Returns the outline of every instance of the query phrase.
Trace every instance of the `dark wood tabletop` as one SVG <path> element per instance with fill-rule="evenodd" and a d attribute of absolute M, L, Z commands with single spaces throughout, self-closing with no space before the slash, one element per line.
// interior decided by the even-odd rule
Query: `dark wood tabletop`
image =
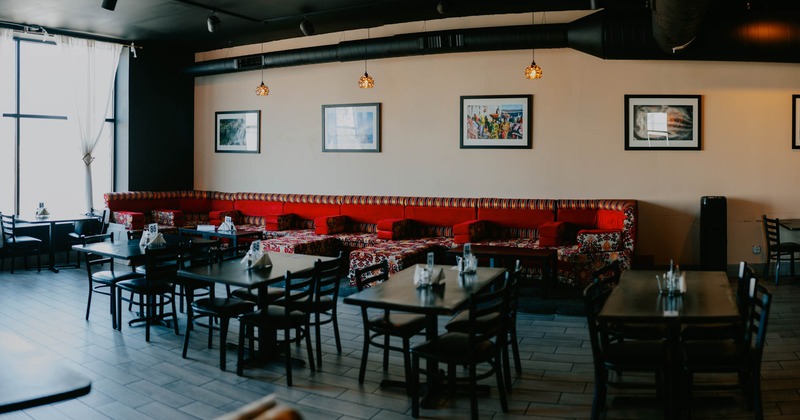
<path fill-rule="evenodd" d="M 283 279 L 286 271 L 299 271 L 313 267 L 314 263 L 318 260 L 327 261 L 332 259 L 332 257 L 297 254 L 289 254 L 277 252 L 268 252 L 273 267 L 247 269 L 237 258 L 217 263 L 202 266 L 190 267 L 179 270 L 178 276 L 194 279 L 219 283 L 240 287 L 256 288 L 274 283 Z"/>
<path fill-rule="evenodd" d="M 436 266 L 444 269 L 445 277 L 439 285 L 426 289 L 417 289 L 413 282 L 415 267 L 411 266 L 393 275 L 389 280 L 344 298 L 344 303 L 368 307 L 397 310 L 432 315 L 445 315 L 454 313 L 467 304 L 470 294 L 480 290 L 502 275 L 506 270 L 502 268 L 478 267 L 477 272 L 473 274 L 462 276 L 451 266 Z"/>
<path fill-rule="evenodd" d="M 713 322 L 733 322 L 739 320 L 739 313 L 734 294 L 726 273 L 721 271 L 685 271 L 686 293 L 678 297 L 672 298 L 673 302 L 659 294 L 655 276 L 665 274 L 661 271 L 639 270 L 628 270 L 623 273 L 619 284 L 610 295 L 599 315 L 599 319 L 620 321 L 651 322 L 704 323 Z"/>
<path fill-rule="evenodd" d="M 88 394 L 91 389 L 91 380 L 84 375 L 68 367 L 57 359 L 16 334 L 6 331 L 0 331 L 0 413 L 23 409 L 56 402 Z"/>
<path fill-rule="evenodd" d="M 140 239 L 132 239 L 113 242 L 109 241 L 91 243 L 84 245 L 73 245 L 72 249 L 78 252 L 89 253 L 112 258 L 132 261 L 134 262 L 144 260 L 147 248 L 140 246 Z M 216 243 L 216 241 L 198 238 L 182 237 L 178 235 L 168 234 L 163 235 L 168 247 L 174 245 L 191 241 L 195 245 L 210 245 Z"/>

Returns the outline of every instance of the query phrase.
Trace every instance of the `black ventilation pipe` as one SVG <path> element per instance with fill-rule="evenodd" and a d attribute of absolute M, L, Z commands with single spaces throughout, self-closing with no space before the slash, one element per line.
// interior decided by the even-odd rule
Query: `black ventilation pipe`
<path fill-rule="evenodd" d="M 645 60 L 702 60 L 725 61 L 800 62 L 800 15 L 797 11 L 765 12 L 749 12 L 745 14 L 710 17 L 695 41 L 679 55 L 663 52 L 653 35 L 653 27 L 649 11 L 603 10 L 567 24 L 527 25 L 503 27 L 469 29 L 397 35 L 391 37 L 341 42 L 337 44 L 200 62 L 185 69 L 193 77 L 262 69 L 262 61 L 265 68 L 273 68 L 336 62 L 436 54 L 526 49 L 571 48 L 604 59 Z"/>
<path fill-rule="evenodd" d="M 651 0 L 652 20 L 652 29 L 654 37 L 662 51 L 669 53 L 678 53 L 687 48 L 692 41 L 694 41 L 700 31 L 700 26 L 710 6 L 712 0 Z"/>

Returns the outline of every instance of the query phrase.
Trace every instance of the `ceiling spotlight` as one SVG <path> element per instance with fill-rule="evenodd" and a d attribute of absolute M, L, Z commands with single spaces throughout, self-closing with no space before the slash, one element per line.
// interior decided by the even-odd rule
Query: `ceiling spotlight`
<path fill-rule="evenodd" d="M 442 1 L 439 1 L 436 7 L 437 12 L 441 15 L 445 17 L 448 11 L 448 5 L 446 1 L 444 0 L 440 0 Z"/>
<path fill-rule="evenodd" d="M 117 0 L 103 0 L 102 3 L 101 7 L 107 10 L 114 11 L 116 6 Z"/>
<path fill-rule="evenodd" d="M 315 34 L 315 29 L 311 21 L 306 18 L 305 18 L 301 21 L 300 25 L 300 29 L 302 32 L 304 36 L 310 36 Z"/>
<path fill-rule="evenodd" d="M 207 28 L 210 33 L 215 33 L 219 28 L 221 24 L 221 19 L 217 16 L 215 11 L 212 11 L 208 17 L 207 20 Z"/>

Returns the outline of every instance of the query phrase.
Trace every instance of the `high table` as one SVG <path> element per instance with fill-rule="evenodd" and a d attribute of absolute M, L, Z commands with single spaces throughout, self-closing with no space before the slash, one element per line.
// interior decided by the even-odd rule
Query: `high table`
<path fill-rule="evenodd" d="M 478 267 L 476 274 L 460 275 L 453 267 L 443 266 L 445 277 L 437 286 L 418 290 L 414 285 L 415 266 L 412 266 L 394 274 L 389 280 L 344 298 L 344 303 L 363 307 L 394 310 L 423 314 L 426 318 L 426 340 L 434 340 L 438 335 L 438 316 L 443 315 L 452 315 L 467 306 L 471 294 L 482 290 L 506 272 L 506 268 Z M 429 361 L 427 365 L 427 376 L 429 385 L 436 382 L 438 371 L 437 363 Z M 430 407 L 434 402 L 430 393 L 435 387 L 428 385 L 429 394 L 423 401 L 423 406 Z"/>
<path fill-rule="evenodd" d="M 733 291 L 726 273 L 721 271 L 685 271 L 686 292 L 680 296 L 669 298 L 660 296 L 655 276 L 665 274 L 661 271 L 639 270 L 623 271 L 619 284 L 610 295 L 599 314 L 598 318 L 601 322 L 620 323 L 650 323 L 667 325 L 673 361 L 680 361 L 679 337 L 681 324 L 732 323 L 739 320 L 740 316 Z M 676 412 L 675 403 L 676 389 L 668 389 L 668 417 L 677 417 L 680 413 Z M 672 378 L 668 383 L 677 385 L 675 378 L 679 376 L 680 366 L 676 362 L 670 369 Z"/>
<path fill-rule="evenodd" d="M 16 334 L 6 331 L 0 331 L 0 413 L 23 409 L 56 402 L 77 397 L 88 394 L 91 389 L 91 380 L 82 374 L 73 370 Z"/>
<path fill-rule="evenodd" d="M 91 220 L 97 220 L 99 216 L 94 216 L 83 214 L 71 216 L 59 215 L 50 215 L 45 218 L 41 218 L 34 216 L 29 217 L 17 216 L 16 220 L 20 223 L 37 224 L 49 224 L 49 229 L 48 236 L 49 240 L 48 255 L 49 253 L 48 268 L 52 271 L 57 273 L 59 271 L 55 264 L 55 240 L 54 236 L 55 226 L 58 223 L 64 223 Z"/>

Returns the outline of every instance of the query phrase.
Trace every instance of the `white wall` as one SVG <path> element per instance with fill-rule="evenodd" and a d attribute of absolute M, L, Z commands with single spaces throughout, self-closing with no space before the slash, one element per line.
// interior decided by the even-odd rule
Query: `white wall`
<path fill-rule="evenodd" d="M 800 217 L 800 196 L 796 193 L 800 175 L 800 150 L 791 150 L 792 94 L 800 93 L 800 66 L 791 64 L 642 61 L 605 61 L 570 49 L 536 50 L 536 61 L 544 70 L 544 78 L 532 82 L 523 77 L 523 70 L 530 62 L 530 51 L 499 51 L 369 61 L 369 71 L 377 83 L 373 90 L 357 89 L 356 81 L 363 72 L 363 62 L 337 63 L 267 70 L 263 78 L 272 91 L 268 97 L 255 97 L 254 92 L 262 77 L 259 71 L 196 78 L 195 96 L 195 188 L 205 190 L 337 194 L 546 198 L 629 198 L 641 200 L 638 254 L 654 255 L 656 264 L 673 259 L 685 264 L 698 263 L 699 212 L 701 195 L 723 195 L 728 199 L 728 261 L 760 262 L 763 255 L 752 255 L 751 246 L 764 244 L 760 221 L 761 213 L 782 217 Z M 625 94 L 702 94 L 702 151 L 624 151 L 624 98 Z M 461 95 L 494 95 L 499 94 L 533 94 L 533 148 L 529 150 L 460 150 L 459 145 L 459 107 Z M 382 153 L 321 153 L 321 104 L 382 103 Z M 214 112 L 252 109 L 262 110 L 261 154 L 214 153 Z M 264 45 L 265 51 L 308 45 L 309 38 Z M 259 53 L 262 46 L 256 45 L 228 53 L 232 56 Z M 323 45 L 339 42 L 340 35 L 327 35 L 312 41 Z M 218 52 L 198 55 L 198 59 L 225 56 Z"/>

